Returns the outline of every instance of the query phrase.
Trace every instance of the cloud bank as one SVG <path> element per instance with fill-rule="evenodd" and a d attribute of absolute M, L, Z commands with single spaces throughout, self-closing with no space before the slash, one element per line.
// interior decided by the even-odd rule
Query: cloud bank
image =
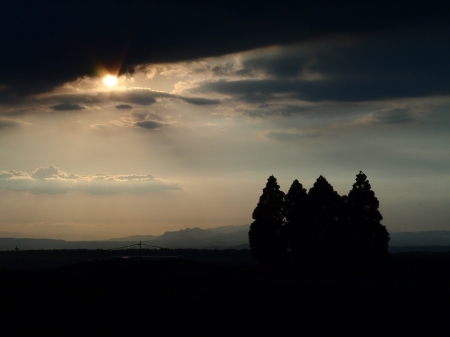
<path fill-rule="evenodd" d="M 139 193 L 147 193 L 168 190 L 180 190 L 179 184 L 174 184 L 164 180 L 157 178 L 150 174 L 142 175 L 131 174 L 119 175 L 110 175 L 101 173 L 90 175 L 80 175 L 72 173 L 67 173 L 52 164 L 47 167 L 39 167 L 30 174 L 26 172 L 13 170 L 7 171 L 0 171 L 0 189 L 5 190 L 35 193 L 54 194 L 60 194 L 74 192 L 84 192 L 92 194 L 98 194 Z"/>
<path fill-rule="evenodd" d="M 141 64 L 172 62 L 227 54 L 271 45 L 302 42 L 338 35 L 359 35 L 382 31 L 401 29 L 405 30 L 428 25 L 448 27 L 449 3 L 444 1 L 368 0 L 363 3 L 342 0 L 306 1 L 295 2 L 284 0 L 269 3 L 253 0 L 238 3 L 223 1 L 197 1 L 195 5 L 181 0 L 168 2 L 160 0 L 149 2 L 137 0 L 51 2 L 51 6 L 43 6 L 35 1 L 27 0 L 17 1 L 5 0 L 0 15 L 0 31 L 8 33 L 0 34 L 0 44 L 7 52 L 0 54 L 0 85 L 5 88 L 0 91 L 3 98 L 47 92 L 54 88 L 82 77 L 97 74 L 103 69 L 116 73 L 124 73 Z"/>
<path fill-rule="evenodd" d="M 210 99 L 202 97 L 197 97 L 190 95 L 178 95 L 165 92 L 152 90 L 148 88 L 130 87 L 125 89 L 117 89 L 106 91 L 99 91 L 93 90 L 83 93 L 48 94 L 43 97 L 35 99 L 22 99 L 20 103 L 43 107 L 47 106 L 54 111 L 77 111 L 84 110 L 86 106 L 91 106 L 99 104 L 120 103 L 115 105 L 115 109 L 122 110 L 128 110 L 132 109 L 134 105 L 143 107 L 153 105 L 159 100 L 170 100 L 181 101 L 193 105 L 202 106 L 209 105 L 211 106 L 220 104 L 219 99 Z"/>
<path fill-rule="evenodd" d="M 242 54 L 241 59 L 230 66 L 224 67 L 225 71 L 216 74 L 207 64 L 202 70 L 212 72 L 210 78 L 190 85 L 185 91 L 197 95 L 222 95 L 236 101 L 248 104 L 263 104 L 273 102 L 323 102 L 327 101 L 344 102 L 355 102 L 431 96 L 450 94 L 450 66 L 443 50 L 450 50 L 449 30 L 422 29 L 412 34 L 395 33 L 366 36 L 343 37 L 297 45 L 276 47 Z"/>
<path fill-rule="evenodd" d="M 51 107 L 54 111 L 74 111 L 83 110 L 84 108 L 76 104 L 64 103 L 60 103 L 62 104 L 58 104 Z"/>

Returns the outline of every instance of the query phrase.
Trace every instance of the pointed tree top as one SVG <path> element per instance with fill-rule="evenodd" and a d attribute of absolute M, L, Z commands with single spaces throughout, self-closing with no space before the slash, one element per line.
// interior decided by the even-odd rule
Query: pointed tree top
<path fill-rule="evenodd" d="M 328 182 L 325 177 L 324 178 L 321 174 L 317 179 L 313 186 L 313 188 L 320 189 L 327 188 L 331 188 L 333 191 L 333 187 Z"/>
<path fill-rule="evenodd" d="M 276 189 L 279 189 L 280 187 L 277 183 L 277 179 L 273 176 L 275 175 L 271 175 L 271 177 L 270 175 L 267 181 L 266 188 L 268 187 Z"/>
<path fill-rule="evenodd" d="M 276 179 L 272 174 L 268 179 L 265 187 L 257 205 L 252 215 L 253 219 L 258 220 L 276 219 L 281 218 L 281 209 L 283 201 L 284 195 L 285 195 L 283 191 L 281 191 Z"/>
<path fill-rule="evenodd" d="M 317 179 L 312 188 L 311 187 L 308 193 L 309 195 L 310 196 L 314 198 L 321 198 L 325 195 L 330 195 L 328 196 L 334 195 L 338 195 L 331 184 L 321 175 L 317 178 Z"/>
<path fill-rule="evenodd" d="M 302 184 L 296 179 L 295 179 L 292 184 L 289 190 L 288 194 L 291 195 L 295 193 L 302 193 L 302 192 L 306 194 L 306 189 L 304 189 Z"/>
<path fill-rule="evenodd" d="M 371 185 L 370 184 L 368 179 L 367 181 L 367 177 L 361 170 L 356 176 L 356 181 L 353 185 L 353 189 L 364 190 L 369 190 L 371 189 Z"/>
<path fill-rule="evenodd" d="M 296 179 L 295 179 L 292 184 L 291 187 L 291 188 L 295 186 L 296 187 L 302 187 L 302 184 Z"/>

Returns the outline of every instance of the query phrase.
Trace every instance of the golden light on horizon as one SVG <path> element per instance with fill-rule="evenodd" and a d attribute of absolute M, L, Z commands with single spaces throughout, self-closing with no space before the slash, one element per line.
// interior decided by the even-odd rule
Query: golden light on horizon
<path fill-rule="evenodd" d="M 116 76 L 107 74 L 103 80 L 103 82 L 106 86 L 111 87 L 115 86 L 116 85 L 118 81 Z"/>

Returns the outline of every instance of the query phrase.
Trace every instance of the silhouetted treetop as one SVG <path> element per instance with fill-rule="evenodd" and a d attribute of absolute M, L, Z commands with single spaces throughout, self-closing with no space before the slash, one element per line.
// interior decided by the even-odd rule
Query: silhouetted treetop
<path fill-rule="evenodd" d="M 379 210 L 379 202 L 372 190 L 366 175 L 361 171 L 356 177 L 356 181 L 353 186 L 346 199 L 346 216 L 354 236 L 355 243 L 359 245 L 361 249 L 367 250 L 371 252 L 386 252 L 390 238 L 385 226 L 380 223 L 383 218 Z"/>
<path fill-rule="evenodd" d="M 310 246 L 312 242 L 308 217 L 308 195 L 306 189 L 295 179 L 285 197 L 284 202 L 283 213 L 284 217 L 283 238 L 287 247 L 290 248 L 293 259 L 298 260 L 304 258 L 305 252 L 310 251 Z"/>
<path fill-rule="evenodd" d="M 338 221 L 339 210 L 342 203 L 342 199 L 338 193 L 333 188 L 323 176 L 319 176 L 313 186 L 309 191 L 308 196 L 308 206 L 310 217 L 310 221 L 320 224 L 329 224 Z"/>
<path fill-rule="evenodd" d="M 281 191 L 276 179 L 273 175 L 270 176 L 257 205 L 253 212 L 252 217 L 255 220 L 272 221 L 272 220 L 277 222 L 282 221 L 282 216 L 281 211 L 283 204 L 284 192 Z"/>
<path fill-rule="evenodd" d="M 361 171 L 356 177 L 356 181 L 353 185 L 352 189 L 349 193 L 346 199 L 347 204 L 352 207 L 352 211 L 350 215 L 354 220 L 363 220 L 380 222 L 383 218 L 378 210 L 379 206 L 379 200 L 375 197 L 375 193 L 371 190 L 371 186 L 368 180 L 366 175 Z"/>
<path fill-rule="evenodd" d="M 309 191 L 308 195 L 311 200 L 320 200 L 323 202 L 332 202 L 336 201 L 339 197 L 339 196 L 332 186 L 321 174 L 317 179 L 313 186 Z"/>
<path fill-rule="evenodd" d="M 300 221 L 305 217 L 305 213 L 306 203 L 308 195 L 306 190 L 296 178 L 292 184 L 288 192 L 285 196 L 283 210 L 283 214 L 285 218 L 285 223 L 287 224 Z"/>
<path fill-rule="evenodd" d="M 266 186 L 252 215 L 254 222 L 250 225 L 249 236 L 249 243 L 252 254 L 257 261 L 262 264 L 276 264 L 283 260 L 286 255 L 286 248 L 281 236 L 281 230 L 283 223 L 282 211 L 285 192 L 280 191 L 280 187 L 277 183 L 276 179 L 273 175 L 268 178 Z"/>

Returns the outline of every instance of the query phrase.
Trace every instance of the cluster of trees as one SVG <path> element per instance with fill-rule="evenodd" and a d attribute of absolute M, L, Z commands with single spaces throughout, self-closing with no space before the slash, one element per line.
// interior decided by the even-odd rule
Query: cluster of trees
<path fill-rule="evenodd" d="M 325 261 L 350 260 L 356 257 L 374 257 L 386 255 L 389 239 L 389 234 L 385 226 L 381 225 L 382 216 L 379 211 L 379 203 L 365 174 L 361 171 L 356 177 L 356 181 L 348 195 L 340 196 L 327 181 L 324 177 L 320 176 L 308 192 L 297 179 L 293 182 L 287 194 L 281 191 L 275 176 L 270 176 L 252 216 L 254 220 L 250 227 L 249 236 L 250 248 L 255 259 L 259 262 L 265 264 L 275 264 L 288 261 L 303 264 L 314 261 Z"/>

